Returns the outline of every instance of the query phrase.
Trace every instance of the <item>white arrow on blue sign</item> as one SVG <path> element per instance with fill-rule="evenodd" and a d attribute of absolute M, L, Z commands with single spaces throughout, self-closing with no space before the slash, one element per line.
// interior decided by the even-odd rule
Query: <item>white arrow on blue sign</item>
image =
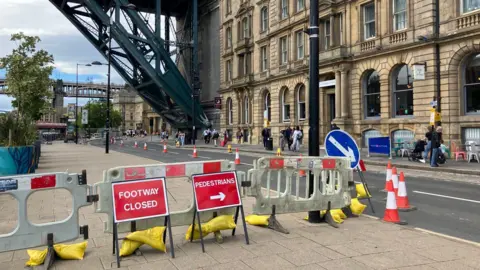
<path fill-rule="evenodd" d="M 351 161 L 351 167 L 352 169 L 357 167 L 359 163 L 360 159 L 360 151 L 355 141 L 351 136 L 351 135 L 344 131 L 340 130 L 331 130 L 327 135 L 324 143 L 327 155 L 334 157 L 349 157 Z"/>

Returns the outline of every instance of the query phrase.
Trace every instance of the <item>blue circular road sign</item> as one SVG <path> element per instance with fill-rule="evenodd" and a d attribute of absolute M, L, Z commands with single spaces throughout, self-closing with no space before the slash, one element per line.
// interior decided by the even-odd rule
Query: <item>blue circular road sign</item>
<path fill-rule="evenodd" d="M 324 143 L 326 152 L 328 156 L 337 157 L 349 157 L 351 160 L 351 167 L 352 169 L 357 167 L 359 163 L 360 159 L 360 151 L 355 141 L 351 136 L 351 135 L 346 132 L 342 130 L 331 130 L 327 135 Z"/>

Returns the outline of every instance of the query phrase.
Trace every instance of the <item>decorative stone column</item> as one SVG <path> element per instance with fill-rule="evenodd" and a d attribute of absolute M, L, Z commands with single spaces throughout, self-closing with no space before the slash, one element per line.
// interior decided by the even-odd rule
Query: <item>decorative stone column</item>
<path fill-rule="evenodd" d="M 341 89 L 341 73 L 340 71 L 336 71 L 335 74 L 335 82 L 336 80 L 335 87 L 335 119 L 337 119 L 341 118 L 341 102 L 342 98 Z"/>
<path fill-rule="evenodd" d="M 342 70 L 341 73 L 341 117 L 345 119 L 349 117 L 349 108 L 348 99 L 349 95 L 348 90 L 348 74 L 346 70 Z"/>

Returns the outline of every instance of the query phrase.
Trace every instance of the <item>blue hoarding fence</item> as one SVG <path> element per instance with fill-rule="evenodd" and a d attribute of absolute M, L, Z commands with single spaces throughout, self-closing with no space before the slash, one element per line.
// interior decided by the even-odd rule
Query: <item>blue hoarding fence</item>
<path fill-rule="evenodd" d="M 384 154 L 390 157 L 391 159 L 391 142 L 390 137 L 376 137 L 372 138 L 368 138 L 368 157 L 372 154 Z"/>

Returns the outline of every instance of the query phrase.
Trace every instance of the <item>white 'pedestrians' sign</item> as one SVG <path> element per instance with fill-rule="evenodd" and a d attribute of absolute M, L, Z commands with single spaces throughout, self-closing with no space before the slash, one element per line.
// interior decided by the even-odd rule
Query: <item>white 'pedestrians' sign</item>
<path fill-rule="evenodd" d="M 357 167 L 360 160 L 360 152 L 358 147 L 354 139 L 347 132 L 340 130 L 332 130 L 326 136 L 324 145 L 325 145 L 326 152 L 328 156 L 337 157 L 346 157 L 350 158 L 351 164 L 350 166 L 352 169 Z"/>

